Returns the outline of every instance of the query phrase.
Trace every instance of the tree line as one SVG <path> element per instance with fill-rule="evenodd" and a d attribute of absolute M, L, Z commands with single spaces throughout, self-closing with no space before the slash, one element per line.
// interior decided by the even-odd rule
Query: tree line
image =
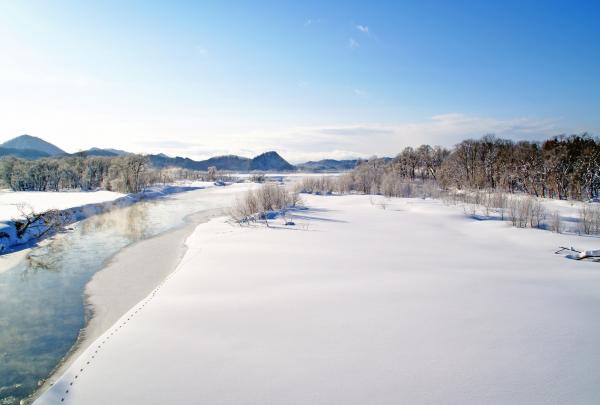
<path fill-rule="evenodd" d="M 150 169 L 146 156 L 136 155 L 126 155 L 128 156 L 110 157 L 72 156 L 56 158 L 47 158 L 36 160 L 26 160 L 8 156 L 0 159 L 0 181 L 2 185 L 16 191 L 57 191 L 70 189 L 87 190 L 101 189 L 129 193 L 139 192 L 148 185 L 165 181 L 162 172 Z"/>
<path fill-rule="evenodd" d="M 388 196 L 405 196 L 414 187 L 438 187 L 443 190 L 453 189 L 464 190 L 490 190 L 514 193 L 518 192 L 540 197 L 581 200 L 598 198 L 600 190 L 600 140 L 587 134 L 582 135 L 558 136 L 542 141 L 514 141 L 487 135 L 479 139 L 466 139 L 450 149 L 438 146 L 422 145 L 417 148 L 407 147 L 394 158 L 372 158 L 359 164 L 352 172 L 335 179 L 306 179 L 300 186 L 302 192 L 356 192 L 368 194 L 382 194 Z"/>

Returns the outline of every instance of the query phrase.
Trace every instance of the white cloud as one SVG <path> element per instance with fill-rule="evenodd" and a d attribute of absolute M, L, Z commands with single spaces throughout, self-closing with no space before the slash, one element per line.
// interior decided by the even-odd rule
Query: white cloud
<path fill-rule="evenodd" d="M 157 152 L 169 146 L 167 154 L 186 156 L 198 159 L 205 158 L 218 154 L 238 154 L 250 157 L 269 150 L 276 150 L 285 158 L 294 163 L 310 160 L 317 160 L 328 157 L 339 159 L 373 156 L 394 156 L 406 146 L 417 146 L 424 143 L 434 145 L 451 146 L 466 138 L 473 137 L 477 138 L 489 133 L 494 133 L 498 136 L 513 139 L 541 139 L 567 131 L 561 128 L 557 121 L 528 118 L 518 118 L 502 119 L 472 116 L 458 113 L 448 113 L 434 116 L 419 122 L 410 122 L 385 125 L 374 123 L 283 128 L 232 133 L 227 136 L 212 137 L 210 141 L 204 141 L 202 145 L 196 141 L 172 143 L 154 146 L 153 151 Z M 148 144 L 138 150 L 148 150 Z"/>
<path fill-rule="evenodd" d="M 208 54 L 208 50 L 205 48 L 201 46 L 196 46 L 196 50 L 197 54 L 203 57 L 206 57 Z"/>
<path fill-rule="evenodd" d="M 355 88 L 353 91 L 355 95 L 360 96 L 366 96 L 367 94 L 367 92 L 363 90 Z"/>
<path fill-rule="evenodd" d="M 304 24 L 304 26 L 309 26 L 320 23 L 321 21 L 321 19 L 307 19 Z"/>
<path fill-rule="evenodd" d="M 348 41 L 348 47 L 351 49 L 355 49 L 359 47 L 360 45 L 354 38 L 350 37 Z"/>
<path fill-rule="evenodd" d="M 368 26 L 364 25 L 363 25 L 357 24 L 359 25 L 355 25 L 355 28 L 359 31 L 365 34 L 369 34 L 369 30 Z"/>

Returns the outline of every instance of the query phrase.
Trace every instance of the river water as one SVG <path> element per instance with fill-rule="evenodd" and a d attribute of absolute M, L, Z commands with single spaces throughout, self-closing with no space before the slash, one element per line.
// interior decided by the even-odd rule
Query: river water
<path fill-rule="evenodd" d="M 231 186 L 190 191 L 159 199 L 144 201 L 81 221 L 70 231 L 41 246 L 32 248 L 26 256 L 11 268 L 0 273 L 0 404 L 18 404 L 20 400 L 31 394 L 52 371 L 73 346 L 86 322 L 83 293 L 86 285 L 93 275 L 104 267 L 113 255 L 133 243 L 168 231 L 184 224 L 186 217 L 192 214 L 227 207 L 240 188 Z"/>

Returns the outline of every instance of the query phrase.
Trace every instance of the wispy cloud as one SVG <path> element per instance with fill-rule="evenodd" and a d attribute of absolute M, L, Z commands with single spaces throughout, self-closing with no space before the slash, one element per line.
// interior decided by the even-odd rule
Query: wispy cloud
<path fill-rule="evenodd" d="M 197 54 L 203 57 L 206 57 L 208 54 L 208 50 L 205 48 L 201 46 L 196 46 L 196 50 Z"/>
<path fill-rule="evenodd" d="M 354 27 L 359 31 L 365 34 L 369 34 L 369 27 L 365 25 L 362 25 L 358 24 Z"/>
<path fill-rule="evenodd" d="M 367 94 L 367 92 L 363 90 L 357 88 L 356 87 L 353 91 L 355 95 L 360 96 L 366 96 Z"/>
<path fill-rule="evenodd" d="M 360 45 L 354 38 L 350 37 L 348 40 L 348 47 L 351 49 L 355 49 L 359 47 Z"/>
<path fill-rule="evenodd" d="M 210 143 L 201 144 L 195 142 L 169 143 L 152 145 L 156 151 L 170 148 L 165 152 L 172 155 L 188 156 L 194 158 L 205 158 L 214 154 L 239 154 L 250 157 L 269 150 L 277 150 L 284 158 L 296 163 L 308 160 L 316 160 L 328 157 L 337 158 L 368 157 L 373 155 L 384 156 L 393 156 L 407 146 L 417 146 L 424 143 L 435 145 L 451 146 L 465 138 L 482 136 L 487 133 L 494 133 L 498 136 L 515 140 L 524 139 L 536 140 L 569 131 L 561 128 L 558 121 L 549 119 L 519 118 L 501 119 L 475 116 L 459 113 L 449 113 L 432 116 L 421 121 L 399 123 L 388 125 L 373 123 L 364 123 L 353 125 L 340 125 L 276 128 L 267 131 L 257 130 L 211 139 Z"/>
<path fill-rule="evenodd" d="M 304 22 L 304 26 L 309 26 L 321 23 L 322 20 L 318 18 L 314 19 L 308 19 Z"/>

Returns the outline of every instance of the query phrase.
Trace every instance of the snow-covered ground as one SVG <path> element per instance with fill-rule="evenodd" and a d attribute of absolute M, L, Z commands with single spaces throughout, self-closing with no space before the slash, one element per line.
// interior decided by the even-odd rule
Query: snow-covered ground
<path fill-rule="evenodd" d="M 600 265 L 566 259 L 553 253 L 559 245 L 574 245 L 588 250 L 598 246 L 598 239 L 527 229 L 516 229 L 501 221 L 477 221 L 436 201 L 392 199 L 383 209 L 367 196 L 304 197 L 310 209 L 295 214 L 295 227 L 273 226 L 238 227 L 221 218 L 199 226 L 187 241 L 189 248 L 177 270 L 149 296 L 135 306 L 87 350 L 36 404 L 155 404 L 176 403 L 247 404 L 600 404 Z"/>
<path fill-rule="evenodd" d="M 0 191 L 0 220 L 5 221 L 20 217 L 19 205 L 24 205 L 31 208 L 37 212 L 46 211 L 50 209 L 57 209 L 61 210 L 91 204 L 95 204 L 109 201 L 113 201 L 124 196 L 126 194 L 108 191 L 80 192 L 16 192 L 3 190 L 5 191 Z"/>

